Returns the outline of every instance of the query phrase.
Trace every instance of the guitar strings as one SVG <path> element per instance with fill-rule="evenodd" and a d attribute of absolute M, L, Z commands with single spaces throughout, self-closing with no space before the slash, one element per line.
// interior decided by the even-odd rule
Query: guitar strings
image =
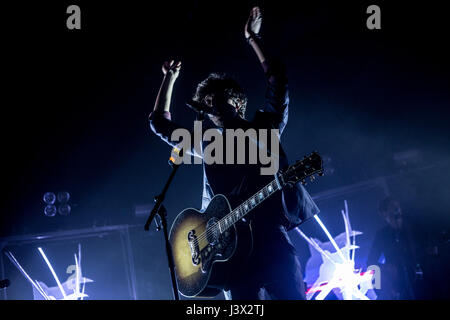
<path fill-rule="evenodd" d="M 239 206 L 233 210 L 228 214 L 216 223 L 212 225 L 208 228 L 200 235 L 194 240 L 191 242 L 198 245 L 198 242 L 204 240 L 214 232 L 213 229 L 218 227 L 217 226 L 217 225 L 225 220 L 225 218 L 230 217 L 234 214 L 235 214 L 238 209 L 246 204 L 249 204 L 249 201 L 256 196 L 262 192 L 262 191 L 270 186 L 274 189 L 272 192 L 268 192 L 266 198 L 268 197 L 275 192 L 279 190 L 276 180 L 274 180 L 268 184 L 263 188 L 252 196 Z M 260 203 L 261 202 L 256 202 L 254 206 L 254 207 L 249 206 L 250 210 L 246 211 L 246 213 L 250 211 Z"/>
<path fill-rule="evenodd" d="M 265 192 L 261 190 L 264 190 L 270 186 L 274 189 L 272 192 L 268 192 L 267 196 L 265 197 L 267 198 L 274 193 L 274 192 L 279 190 L 276 180 L 274 180 L 268 184 L 263 188 L 248 199 L 243 203 L 221 219 L 217 222 L 213 224 L 209 227 L 201 234 L 198 237 L 191 241 L 187 241 L 190 243 L 198 246 L 200 241 L 207 240 L 207 237 L 212 235 L 215 231 L 213 228 L 217 230 L 219 223 L 224 222 L 226 217 L 233 219 L 231 216 L 235 214 L 239 208 L 249 204 L 249 201 L 262 192 L 264 193 Z M 250 211 L 255 207 L 261 203 L 261 201 L 259 202 L 255 202 L 255 205 L 253 207 L 249 206 L 250 210 L 246 211 L 247 214 Z M 222 231 L 224 231 L 229 228 L 227 228 Z M 220 232 L 220 227 L 219 230 Z"/>
<path fill-rule="evenodd" d="M 263 188 L 259 191 L 257 192 L 251 197 L 220 220 L 209 227 L 201 234 L 195 239 L 189 242 L 195 245 L 199 245 L 199 241 L 207 240 L 207 237 L 212 235 L 215 231 L 212 229 L 217 229 L 219 223 L 223 223 L 223 222 L 227 217 L 231 217 L 238 209 L 246 204 L 248 204 L 250 200 L 260 193 L 270 185 L 274 188 L 274 191 L 268 193 L 267 197 L 268 197 L 276 191 L 280 190 L 276 181 L 277 180 L 274 180 L 268 184 Z M 250 210 L 246 211 L 247 214 L 250 211 L 259 204 L 261 202 L 256 202 L 254 206 L 254 207 L 250 207 Z M 306 175 L 306 177 L 312 175 L 313 173 Z M 292 166 L 297 167 L 295 164 Z"/>
<path fill-rule="evenodd" d="M 215 231 L 212 229 L 216 228 L 217 229 L 218 224 L 224 221 L 226 217 L 230 217 L 234 214 L 235 214 L 238 209 L 246 204 L 248 204 L 250 200 L 251 199 L 260 193 L 264 189 L 275 182 L 277 181 L 273 180 L 272 182 L 267 185 L 258 192 L 256 193 L 239 206 L 233 210 L 228 214 L 216 223 L 212 225 L 208 228 L 200 235 L 194 240 L 191 242 L 198 245 L 198 241 L 202 241 L 213 233 Z M 246 212 L 248 212 L 254 208 L 251 208 L 251 209 Z M 272 194 L 270 193 L 267 195 L 269 196 Z M 259 204 L 260 203 L 256 203 L 255 206 Z"/>
<path fill-rule="evenodd" d="M 239 206 L 224 217 L 220 220 L 209 227 L 201 234 L 195 239 L 191 242 L 197 245 L 200 241 L 207 240 L 208 236 L 210 236 L 219 228 L 219 232 L 220 230 L 220 229 L 218 226 L 219 224 L 224 222 L 225 220 L 225 218 L 230 217 L 235 213 L 240 206 Z M 241 204 L 243 205 L 248 203 L 248 200 Z M 226 229 L 222 230 L 225 231 Z"/>
<path fill-rule="evenodd" d="M 208 227 L 205 231 L 192 241 L 187 241 L 190 243 L 198 246 L 200 241 L 207 240 L 207 237 L 212 235 L 217 229 L 219 224 L 224 222 L 226 217 L 231 217 L 235 214 L 238 209 L 242 207 L 246 204 L 249 204 L 250 199 L 253 199 L 257 195 L 267 188 L 271 185 L 274 189 L 270 194 L 270 191 L 266 197 L 267 199 L 271 195 L 276 191 L 280 190 L 277 183 L 276 179 L 268 184 L 259 191 L 257 192 L 243 203 L 221 219 L 217 222 Z M 262 202 L 256 202 L 253 207 L 249 206 L 250 210 L 246 211 L 244 215 L 246 214 Z M 305 175 L 305 178 L 315 173 L 318 170 L 315 170 L 309 174 Z M 302 163 L 294 164 L 293 167 L 296 168 Z M 225 228 L 224 231 L 227 229 L 229 228 Z M 220 232 L 220 227 L 219 230 Z"/>

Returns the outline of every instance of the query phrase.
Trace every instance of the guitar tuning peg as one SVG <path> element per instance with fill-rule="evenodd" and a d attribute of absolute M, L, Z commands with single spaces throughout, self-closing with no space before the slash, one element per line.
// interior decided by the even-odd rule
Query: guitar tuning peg
<path fill-rule="evenodd" d="M 301 182 L 302 184 L 302 185 L 306 186 L 307 184 L 304 178 Z"/>
<path fill-rule="evenodd" d="M 310 180 L 312 183 L 315 179 L 315 176 L 313 175 L 310 176 Z"/>

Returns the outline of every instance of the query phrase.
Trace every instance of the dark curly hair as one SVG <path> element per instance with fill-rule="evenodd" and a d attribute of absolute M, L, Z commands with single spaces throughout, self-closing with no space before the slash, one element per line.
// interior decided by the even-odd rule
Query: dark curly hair
<path fill-rule="evenodd" d="M 225 74 L 211 73 L 207 78 L 198 84 L 196 91 L 194 95 L 193 100 L 199 102 L 204 102 L 204 100 L 207 95 L 213 94 L 213 95 L 218 93 L 223 94 L 228 98 L 236 99 L 240 100 L 241 106 L 237 112 L 244 119 L 247 102 L 247 98 L 243 90 L 239 84 L 232 78 Z"/>

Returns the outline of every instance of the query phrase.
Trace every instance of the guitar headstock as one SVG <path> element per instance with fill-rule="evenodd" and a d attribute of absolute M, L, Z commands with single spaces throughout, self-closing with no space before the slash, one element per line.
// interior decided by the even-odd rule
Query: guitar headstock
<path fill-rule="evenodd" d="M 315 178 L 315 175 L 323 176 L 323 165 L 321 156 L 316 152 L 312 152 L 310 155 L 306 156 L 301 160 L 296 161 L 295 163 L 290 166 L 283 172 L 281 174 L 282 179 L 285 184 L 294 184 L 300 181 L 306 186 L 306 180 L 309 176 L 312 182 Z"/>

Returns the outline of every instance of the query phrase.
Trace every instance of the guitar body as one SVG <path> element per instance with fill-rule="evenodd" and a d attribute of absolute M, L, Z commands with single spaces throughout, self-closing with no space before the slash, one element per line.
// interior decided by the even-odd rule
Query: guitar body
<path fill-rule="evenodd" d="M 236 280 L 237 275 L 250 256 L 253 246 L 253 239 L 250 225 L 244 218 L 249 212 L 287 184 L 294 184 L 308 177 L 314 178 L 313 174 L 323 175 L 322 158 L 315 151 L 276 175 L 275 179 L 238 206 L 232 210 L 229 202 L 225 196 L 221 195 L 214 196 L 205 211 L 201 212 L 195 209 L 186 209 L 177 216 L 170 231 L 169 240 L 171 244 L 178 286 L 181 294 L 187 297 L 206 296 L 215 296 L 223 289 L 227 290 L 232 282 Z"/>
<path fill-rule="evenodd" d="M 234 225 L 222 233 L 210 229 L 205 233 L 206 229 L 231 212 L 231 206 L 224 195 L 215 195 L 204 212 L 191 208 L 186 209 L 177 216 L 171 228 L 169 238 L 172 248 L 178 286 L 180 293 L 187 297 L 202 296 L 214 296 L 221 292 L 219 288 L 225 287 L 228 281 L 228 275 L 232 274 L 231 269 L 250 254 L 252 247 L 251 226 L 243 222 Z"/>

